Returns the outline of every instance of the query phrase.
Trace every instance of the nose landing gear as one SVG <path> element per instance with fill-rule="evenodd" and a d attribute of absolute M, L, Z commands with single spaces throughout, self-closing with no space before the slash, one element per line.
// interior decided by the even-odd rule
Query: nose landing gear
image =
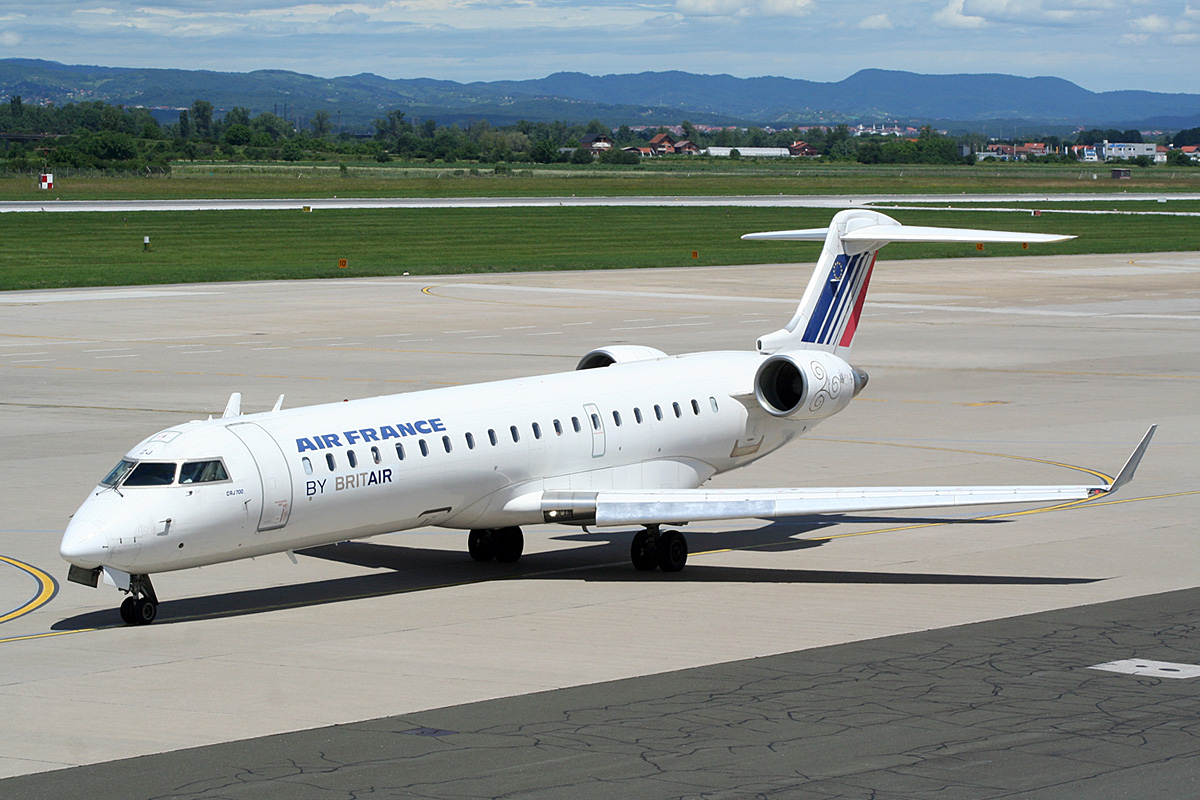
<path fill-rule="evenodd" d="M 134 625 L 144 625 L 152 623 L 156 619 L 158 601 L 148 575 L 135 575 L 130 576 L 129 595 L 120 606 L 121 619 L 127 624 Z"/>

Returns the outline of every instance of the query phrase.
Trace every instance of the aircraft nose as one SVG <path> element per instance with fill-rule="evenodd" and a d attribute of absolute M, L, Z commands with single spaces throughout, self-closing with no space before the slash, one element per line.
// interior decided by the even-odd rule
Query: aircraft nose
<path fill-rule="evenodd" d="M 86 520 L 73 520 L 67 527 L 60 545 L 60 554 L 63 559 L 77 566 L 90 569 L 101 565 L 106 561 L 108 550 L 108 540 L 103 528 L 95 522 Z"/>

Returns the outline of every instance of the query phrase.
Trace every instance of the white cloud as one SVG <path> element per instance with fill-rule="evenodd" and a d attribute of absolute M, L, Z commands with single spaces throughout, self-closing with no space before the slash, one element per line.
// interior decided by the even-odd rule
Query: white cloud
<path fill-rule="evenodd" d="M 947 6 L 933 14 L 932 19 L 936 24 L 946 27 L 957 28 L 979 28 L 984 26 L 988 23 L 983 17 L 963 14 L 964 0 L 949 0 Z"/>
<path fill-rule="evenodd" d="M 805 16 L 811 13 L 815 7 L 814 0 L 760 0 L 760 7 L 761 13 L 767 16 Z"/>
<path fill-rule="evenodd" d="M 806 16 L 815 9 L 815 0 L 676 0 L 675 9 L 686 16 L 755 17 Z"/>
<path fill-rule="evenodd" d="M 752 4 L 750 0 L 677 0 L 675 7 L 679 13 L 690 16 L 733 16 L 745 13 Z"/>
<path fill-rule="evenodd" d="M 1164 33 L 1172 30 L 1172 23 L 1166 18 L 1159 15 L 1150 15 L 1136 19 L 1131 23 L 1134 30 L 1145 33 Z"/>
<path fill-rule="evenodd" d="M 883 13 L 870 16 L 860 21 L 856 27 L 863 29 L 885 30 L 894 28 L 893 24 L 886 13 Z"/>
<path fill-rule="evenodd" d="M 23 41 L 23 37 L 19 33 L 12 31 L 2 31 L 0 34 L 0 46 L 7 47 L 16 47 Z"/>

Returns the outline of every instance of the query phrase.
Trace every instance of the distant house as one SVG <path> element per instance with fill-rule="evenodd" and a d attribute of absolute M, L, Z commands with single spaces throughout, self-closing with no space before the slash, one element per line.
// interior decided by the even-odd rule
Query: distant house
<path fill-rule="evenodd" d="M 608 134 L 601 133 L 595 134 L 588 134 L 582 137 L 579 141 L 579 146 L 590 149 L 595 155 L 609 150 L 613 148 L 615 144 L 613 140 Z"/>
<path fill-rule="evenodd" d="M 818 155 L 816 149 L 811 145 L 803 141 L 797 141 L 788 147 L 790 154 L 797 157 L 813 157 Z"/>
<path fill-rule="evenodd" d="M 690 155 L 698 155 L 701 151 L 700 147 L 690 140 L 682 140 L 674 144 L 675 152 Z"/>
<path fill-rule="evenodd" d="M 1163 145 L 1157 145 L 1155 154 L 1154 155 L 1154 163 L 1159 164 L 1164 164 L 1167 162 L 1168 148 Z"/>
<path fill-rule="evenodd" d="M 676 141 L 668 133 L 661 133 L 654 136 L 649 142 L 649 147 L 654 151 L 655 155 L 664 155 L 676 153 Z"/>
<path fill-rule="evenodd" d="M 1192 145 L 1185 145 L 1178 148 L 1193 161 L 1200 161 L 1200 146 Z"/>
<path fill-rule="evenodd" d="M 626 152 L 631 152 L 636 154 L 643 158 L 649 158 L 654 157 L 657 155 L 652 147 L 642 147 L 630 146 L 621 149 Z"/>

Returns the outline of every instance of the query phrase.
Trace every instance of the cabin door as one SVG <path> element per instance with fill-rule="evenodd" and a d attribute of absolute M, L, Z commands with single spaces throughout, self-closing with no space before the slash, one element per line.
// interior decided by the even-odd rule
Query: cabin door
<path fill-rule="evenodd" d="M 281 449 L 275 440 L 259 425 L 247 422 L 230 424 L 227 429 L 236 435 L 247 447 L 257 464 L 262 488 L 262 505 L 258 530 L 265 531 L 284 527 L 288 521 L 292 499 L 292 481 L 289 467 Z"/>

